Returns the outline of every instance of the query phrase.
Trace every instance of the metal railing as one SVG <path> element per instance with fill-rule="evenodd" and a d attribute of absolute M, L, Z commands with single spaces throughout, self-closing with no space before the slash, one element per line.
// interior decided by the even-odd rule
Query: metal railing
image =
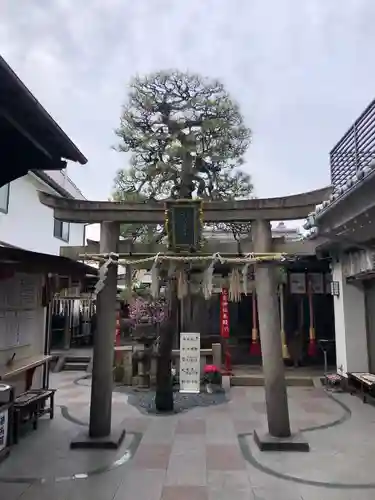
<path fill-rule="evenodd" d="M 341 139 L 330 152 L 330 159 L 331 181 L 334 191 L 341 187 L 361 169 L 368 165 L 375 160 L 375 99 L 370 104 Z"/>

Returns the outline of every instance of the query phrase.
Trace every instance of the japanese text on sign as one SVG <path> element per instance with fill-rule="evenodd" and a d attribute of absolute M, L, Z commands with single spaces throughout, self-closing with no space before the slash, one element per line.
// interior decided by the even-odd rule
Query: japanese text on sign
<path fill-rule="evenodd" d="M 220 312 L 221 322 L 220 326 L 221 336 L 224 338 L 228 338 L 229 336 L 230 329 L 229 316 L 228 293 L 228 289 L 224 288 L 223 287 L 221 294 L 221 305 Z"/>
<path fill-rule="evenodd" d="M 0 452 L 5 448 L 7 444 L 8 428 L 8 410 L 3 410 L 5 411 L 0 412 Z"/>
<path fill-rule="evenodd" d="M 180 379 L 180 392 L 187 393 L 200 393 L 200 334 L 194 333 L 180 333 L 180 371 L 179 375 Z"/>

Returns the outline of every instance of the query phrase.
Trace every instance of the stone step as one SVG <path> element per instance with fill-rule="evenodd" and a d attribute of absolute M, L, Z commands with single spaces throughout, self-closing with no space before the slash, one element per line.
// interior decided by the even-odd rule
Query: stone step
<path fill-rule="evenodd" d="M 264 377 L 261 375 L 233 375 L 230 379 L 230 386 L 264 386 Z M 314 386 L 314 378 L 309 376 L 287 376 L 286 378 L 287 386 L 308 387 Z"/>
<path fill-rule="evenodd" d="M 65 361 L 69 363 L 76 363 L 76 362 L 80 363 L 84 363 L 88 364 L 90 361 L 91 357 L 82 355 L 81 356 L 77 355 L 78 356 L 67 356 L 65 357 Z"/>
<path fill-rule="evenodd" d="M 64 366 L 63 367 L 63 371 L 83 371 L 85 372 L 87 370 L 88 362 L 87 363 L 79 362 L 65 362 Z"/>

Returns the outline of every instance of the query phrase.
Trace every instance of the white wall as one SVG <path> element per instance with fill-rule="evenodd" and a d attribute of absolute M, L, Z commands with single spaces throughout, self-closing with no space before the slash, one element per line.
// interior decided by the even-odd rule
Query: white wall
<path fill-rule="evenodd" d="M 44 174 L 48 175 L 52 179 L 63 188 L 76 199 L 82 199 L 82 200 L 86 199 L 81 191 L 73 182 L 68 176 L 68 167 L 62 171 L 56 170 L 58 171 L 44 171 Z"/>
<path fill-rule="evenodd" d="M 367 372 L 368 370 L 368 355 L 366 325 L 365 306 L 365 294 L 362 284 L 355 285 L 346 283 L 342 270 L 342 265 L 339 261 L 332 265 L 332 280 L 339 282 L 340 296 L 334 298 L 335 331 L 336 341 L 336 348 L 337 368 L 339 372 Z"/>
<path fill-rule="evenodd" d="M 84 224 L 70 224 L 70 229 L 69 242 L 65 242 L 53 236 L 54 227 L 53 210 L 41 204 L 38 197 L 38 190 L 56 194 L 56 192 L 46 184 L 31 174 L 27 175 L 14 181 L 10 184 L 9 205 L 7 214 L 0 213 L 0 241 L 28 250 L 41 252 L 51 254 L 59 255 L 61 246 L 72 245 L 82 245 L 84 237 Z"/>

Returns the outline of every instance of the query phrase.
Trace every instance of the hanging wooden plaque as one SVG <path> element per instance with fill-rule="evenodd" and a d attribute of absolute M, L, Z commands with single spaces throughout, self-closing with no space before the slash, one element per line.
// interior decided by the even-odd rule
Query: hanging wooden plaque
<path fill-rule="evenodd" d="M 166 202 L 165 219 L 165 223 L 168 239 L 168 250 L 175 252 L 195 252 L 199 250 L 201 245 L 202 225 L 203 214 L 200 200 L 175 200 Z"/>
<path fill-rule="evenodd" d="M 298 273 L 294 272 L 289 274 L 290 289 L 290 293 L 295 294 L 305 294 L 307 290 L 306 287 L 306 277 L 305 273 Z"/>

